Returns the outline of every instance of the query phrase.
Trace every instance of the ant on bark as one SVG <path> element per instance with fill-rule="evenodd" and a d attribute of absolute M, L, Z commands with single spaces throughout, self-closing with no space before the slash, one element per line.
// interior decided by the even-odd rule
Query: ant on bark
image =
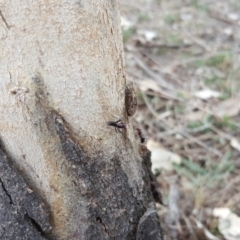
<path fill-rule="evenodd" d="M 121 132 L 120 128 L 121 129 L 126 129 L 126 124 L 125 126 L 124 122 L 120 119 L 116 121 L 109 121 L 106 123 L 110 126 L 111 126 L 115 127 L 115 131 Z"/>
<path fill-rule="evenodd" d="M 144 143 L 147 138 L 145 138 L 142 134 L 142 132 L 140 128 L 137 128 L 135 129 L 140 139 L 140 142 L 143 143 Z"/>

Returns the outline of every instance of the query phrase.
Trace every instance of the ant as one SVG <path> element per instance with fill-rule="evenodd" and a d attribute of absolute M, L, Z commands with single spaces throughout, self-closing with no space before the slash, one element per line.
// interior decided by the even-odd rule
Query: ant
<path fill-rule="evenodd" d="M 106 123 L 110 126 L 111 126 L 115 127 L 115 131 L 121 132 L 120 128 L 121 129 L 126 129 L 126 124 L 125 126 L 124 122 L 120 119 L 116 121 L 109 121 Z"/>
<path fill-rule="evenodd" d="M 140 138 L 140 142 L 143 143 L 144 143 L 147 138 L 143 137 L 142 132 L 140 128 L 137 128 L 135 129 L 137 133 Z"/>

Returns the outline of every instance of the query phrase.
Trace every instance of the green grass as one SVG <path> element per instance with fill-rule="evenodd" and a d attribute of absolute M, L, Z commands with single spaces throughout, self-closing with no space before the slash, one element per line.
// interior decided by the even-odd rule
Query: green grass
<path fill-rule="evenodd" d="M 201 59 L 194 61 L 193 64 L 196 67 L 208 66 L 211 67 L 216 67 L 222 70 L 228 70 L 230 69 L 232 64 L 232 54 L 228 52 L 224 53 L 219 53 L 214 56 L 210 57 L 211 58 L 201 60 Z"/>
<path fill-rule="evenodd" d="M 180 114 L 184 114 L 185 113 L 186 105 L 184 104 L 176 104 L 178 105 L 174 106 L 175 113 Z M 171 109 L 166 109 L 169 110 Z"/>
<path fill-rule="evenodd" d="M 215 119 L 215 121 L 213 123 L 214 126 L 220 129 L 225 129 L 229 131 L 238 131 L 238 128 L 234 123 L 230 117 L 226 116 L 225 116 L 221 119 Z"/>
<path fill-rule="evenodd" d="M 202 167 L 198 164 L 188 160 L 189 159 L 183 159 L 181 165 L 175 164 L 173 164 L 173 167 L 176 172 L 180 175 L 185 177 L 189 180 L 192 185 L 193 188 L 204 186 L 210 189 L 214 188 L 221 181 L 225 179 L 235 170 L 235 166 L 231 160 L 232 154 L 231 150 L 225 154 L 225 155 L 220 162 L 216 163 L 214 163 L 210 160 L 205 161 L 208 163 L 205 168 Z"/>
<path fill-rule="evenodd" d="M 169 50 L 166 48 L 160 48 L 158 49 L 156 54 L 159 55 L 163 55 L 167 54 Z"/>
<path fill-rule="evenodd" d="M 200 132 L 206 132 L 211 131 L 210 128 L 211 125 L 213 120 L 213 119 L 214 118 L 209 115 L 206 116 L 201 120 L 189 122 L 187 125 L 187 128 L 191 130 L 197 129 L 202 127 L 205 126 L 204 128 L 205 129 Z"/>
<path fill-rule="evenodd" d="M 168 43 L 173 44 L 179 44 L 183 42 L 181 37 L 177 34 L 169 34 L 171 35 L 167 36 L 167 39 L 166 39 Z"/>
<path fill-rule="evenodd" d="M 202 121 L 192 121 L 194 122 L 189 122 L 187 126 L 187 128 L 192 129 L 198 128 L 202 126 L 203 125 Z"/>
<path fill-rule="evenodd" d="M 182 161 L 183 165 L 187 168 L 193 173 L 199 175 L 204 175 L 208 172 L 206 170 L 201 167 L 197 164 L 188 160 L 189 159 L 183 159 Z"/>
<path fill-rule="evenodd" d="M 126 30 L 123 30 L 122 34 L 123 42 L 126 43 L 133 35 L 135 31 L 135 29 L 131 28 L 130 28 Z"/>
<path fill-rule="evenodd" d="M 218 65 L 223 63 L 225 61 L 226 55 L 224 54 L 218 54 L 210 58 L 205 61 L 205 64 L 209 66 L 218 66 Z"/>
<path fill-rule="evenodd" d="M 219 98 L 221 100 L 225 100 L 231 97 L 232 93 L 232 89 L 228 87 L 227 86 L 224 90 L 224 91 Z"/>
<path fill-rule="evenodd" d="M 178 92 L 177 95 L 178 98 L 182 100 L 186 99 L 185 98 L 185 97 L 184 93 L 180 92 Z"/>
<path fill-rule="evenodd" d="M 208 115 L 202 120 L 194 121 L 190 122 L 187 124 L 187 128 L 193 130 L 201 127 L 202 126 L 207 125 L 211 126 L 212 125 L 216 127 L 216 128 L 223 129 L 229 132 L 233 131 L 233 132 L 238 130 L 238 128 L 234 122 L 230 117 L 226 116 L 225 115 L 222 119 L 216 118 L 212 116 Z M 205 130 L 204 128 L 204 132 L 209 131 L 211 131 L 210 128 L 206 128 Z"/>
<path fill-rule="evenodd" d="M 175 14 L 173 15 L 166 15 L 164 18 L 164 22 L 169 25 L 171 25 L 175 23 L 176 22 L 180 21 L 180 17 L 179 14 Z"/>
<path fill-rule="evenodd" d="M 221 78 L 217 76 L 211 76 L 213 77 L 208 77 L 204 79 L 205 84 L 209 86 L 210 84 L 210 86 L 222 84 L 221 83 L 227 80 L 225 78 Z"/>
<path fill-rule="evenodd" d="M 195 7 L 196 8 L 201 11 L 206 12 L 208 11 L 208 7 L 205 3 L 205 5 L 201 4 L 200 5 L 198 0 L 191 0 L 191 5 Z"/>
<path fill-rule="evenodd" d="M 151 19 L 150 18 L 147 12 L 143 13 L 141 13 L 138 18 L 138 21 L 141 22 L 147 22 Z"/>

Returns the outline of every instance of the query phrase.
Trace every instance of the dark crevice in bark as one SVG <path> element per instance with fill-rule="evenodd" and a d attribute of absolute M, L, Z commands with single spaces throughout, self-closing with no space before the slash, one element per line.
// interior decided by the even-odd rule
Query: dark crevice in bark
<path fill-rule="evenodd" d="M 1 178 L 0 177 L 0 182 L 4 191 L 8 197 L 9 198 L 10 204 L 14 204 L 12 200 L 12 198 L 10 194 L 8 192 L 5 186 L 4 185 L 4 184 Z"/>
<path fill-rule="evenodd" d="M 46 235 L 42 228 L 36 220 L 28 215 L 28 213 L 25 214 L 25 215 L 30 221 L 37 231 L 44 237 L 46 237 Z"/>
<path fill-rule="evenodd" d="M 8 28 L 6 29 L 10 29 L 10 25 L 8 23 L 1 10 L 0 11 L 0 16 L 5 24 L 5 26 Z"/>
<path fill-rule="evenodd" d="M 103 222 L 101 218 L 99 216 L 98 218 L 97 216 L 96 221 L 102 224 L 104 228 L 106 233 L 108 234 L 108 232 L 106 226 Z"/>

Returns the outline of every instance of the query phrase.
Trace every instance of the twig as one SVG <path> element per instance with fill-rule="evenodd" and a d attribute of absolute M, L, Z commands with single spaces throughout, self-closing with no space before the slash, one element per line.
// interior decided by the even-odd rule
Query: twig
<path fill-rule="evenodd" d="M 163 87 L 170 90 L 173 90 L 174 88 L 171 84 L 167 83 L 162 77 L 156 74 L 147 67 L 143 61 L 142 61 L 138 58 L 134 56 L 135 57 L 133 57 L 138 66 L 149 76 L 155 80 Z"/>
<path fill-rule="evenodd" d="M 193 239 L 198 240 L 198 239 L 193 229 L 192 225 L 188 219 L 185 215 L 185 214 L 182 213 L 181 216 L 185 222 L 187 226 L 187 227 L 189 230 L 193 238 Z"/>
<path fill-rule="evenodd" d="M 202 229 L 203 230 L 205 235 L 207 238 L 207 239 L 212 240 L 220 240 L 220 239 L 212 234 L 201 222 L 196 219 L 192 217 L 191 218 L 196 224 L 198 228 L 198 229 Z"/>
<path fill-rule="evenodd" d="M 169 48 L 176 49 L 183 48 L 187 48 L 193 45 L 190 44 L 178 44 L 172 45 L 160 43 L 150 43 L 148 42 L 144 43 L 140 41 L 137 41 L 137 46 L 141 46 L 149 48 Z"/>
<path fill-rule="evenodd" d="M 200 39 L 197 38 L 191 35 L 187 32 L 184 33 L 193 41 L 203 49 L 208 52 L 211 53 L 212 53 L 212 49 L 211 51 L 210 48 L 208 48 L 206 43 Z"/>
<path fill-rule="evenodd" d="M 213 131 L 219 135 L 225 138 L 226 139 L 231 141 L 233 138 L 234 137 L 224 132 L 212 125 L 210 126 L 212 127 L 210 127 L 212 131 Z"/>
<path fill-rule="evenodd" d="M 163 91 L 159 90 L 156 92 L 159 94 L 156 94 L 156 93 L 147 91 L 146 93 L 149 95 L 154 96 L 160 97 L 170 100 L 182 101 L 181 102 L 183 101 L 173 96 L 168 94 L 169 93 L 167 93 Z"/>
<path fill-rule="evenodd" d="M 216 149 L 212 147 L 208 146 L 204 143 L 198 139 L 191 135 L 186 132 L 182 132 L 184 131 L 178 133 L 180 133 L 180 134 L 194 142 L 200 146 L 204 148 L 210 152 L 211 152 L 215 155 L 221 158 L 223 157 L 222 153 Z"/>
<path fill-rule="evenodd" d="M 223 203 L 226 198 L 229 199 L 229 197 L 228 197 L 230 193 L 236 184 L 236 186 L 238 186 L 240 181 L 240 176 L 236 176 L 234 179 L 230 180 L 230 181 L 224 188 L 219 190 L 214 194 L 217 202 L 216 206 L 222 206 L 225 204 Z"/>
<path fill-rule="evenodd" d="M 168 68 L 163 68 L 155 58 L 154 60 L 154 57 L 149 55 L 149 54 L 145 52 L 144 54 L 143 52 L 144 56 L 145 56 L 150 60 L 154 62 L 155 64 L 159 66 L 159 69 L 161 73 L 170 75 L 172 78 L 173 79 L 180 85 L 182 84 L 183 79 L 181 79 L 178 75 L 174 74 L 172 70 L 173 68 L 171 67 L 167 69 Z M 184 96 L 188 96 L 189 94 L 190 93 L 183 91 L 185 90 L 179 89 L 178 90 L 178 91 L 184 93 Z"/>
<path fill-rule="evenodd" d="M 220 16 L 219 13 L 211 12 L 208 13 L 209 17 L 214 18 L 214 19 L 231 25 L 236 25 L 238 26 L 237 22 L 235 22 L 223 17 L 224 16 Z"/>
<path fill-rule="evenodd" d="M 177 132 L 186 138 L 187 138 L 193 142 L 194 142 L 200 146 L 204 148 L 215 155 L 221 158 L 223 156 L 221 152 L 217 150 L 212 147 L 206 145 L 205 143 L 191 135 L 183 129 L 178 130 L 176 129 Z M 171 129 L 172 127 L 167 124 L 164 120 L 164 118 L 160 118 L 159 115 L 152 106 L 149 102 L 145 94 L 142 91 L 142 95 L 145 102 L 149 110 L 157 119 L 162 121 L 167 127 L 167 128 Z"/>
<path fill-rule="evenodd" d="M 188 133 L 188 131 L 184 129 L 180 130 L 177 132 L 186 138 L 202 147 L 215 155 L 221 158 L 223 157 L 222 153 L 216 149 L 207 145 L 202 141 Z"/>
<path fill-rule="evenodd" d="M 215 117 L 216 119 L 221 120 L 223 119 L 210 110 L 203 108 L 199 106 L 196 106 L 199 110 L 208 114 Z M 233 121 L 231 121 L 232 124 L 239 128 L 240 128 L 240 124 L 237 123 Z"/>
<path fill-rule="evenodd" d="M 169 130 L 162 132 L 158 133 L 157 136 L 158 137 L 164 138 L 166 136 L 177 134 L 179 131 L 179 129 L 171 129 L 173 130 Z"/>
<path fill-rule="evenodd" d="M 188 131 L 184 129 L 179 129 L 181 130 L 177 129 L 179 130 L 176 129 L 177 132 L 186 138 L 202 147 L 215 155 L 222 158 L 223 156 L 221 152 L 214 148 L 207 145 L 203 142 L 197 138 L 188 133 Z M 165 125 L 169 128 L 171 127 L 162 119 L 162 123 L 163 121 Z"/>
<path fill-rule="evenodd" d="M 212 127 L 212 124 L 208 123 L 205 124 L 199 127 L 192 129 L 187 130 L 188 133 L 196 133 L 201 132 Z"/>
<path fill-rule="evenodd" d="M 235 206 L 239 203 L 240 199 L 240 193 L 239 192 L 237 193 L 233 196 L 231 194 L 231 197 L 228 201 L 224 206 L 226 207 L 230 207 Z"/>
<path fill-rule="evenodd" d="M 213 52 L 205 56 L 201 56 L 189 58 L 180 62 L 173 64 L 172 68 L 175 68 L 177 66 L 185 66 L 199 60 L 202 60 L 200 61 L 206 60 L 216 55 L 217 54 L 219 54 L 219 52 L 215 52 L 217 51 Z"/>
<path fill-rule="evenodd" d="M 142 95 L 146 105 L 147 105 L 148 108 L 151 113 L 159 120 L 163 119 L 164 118 L 168 116 L 165 114 L 158 114 L 149 102 L 146 96 L 146 94 L 142 91 L 141 90 Z"/>
<path fill-rule="evenodd" d="M 180 219 L 180 215 L 179 202 L 180 198 L 179 185 L 178 181 L 179 181 L 178 177 L 176 177 L 170 182 L 169 201 L 169 210 L 168 215 L 166 219 L 166 224 L 167 222 L 168 227 L 172 229 L 171 234 L 172 234 L 172 237 L 176 237 L 177 235 L 177 231 L 176 231 L 178 228 L 173 229 L 176 225 L 176 227 L 181 225 L 179 223 Z"/>

